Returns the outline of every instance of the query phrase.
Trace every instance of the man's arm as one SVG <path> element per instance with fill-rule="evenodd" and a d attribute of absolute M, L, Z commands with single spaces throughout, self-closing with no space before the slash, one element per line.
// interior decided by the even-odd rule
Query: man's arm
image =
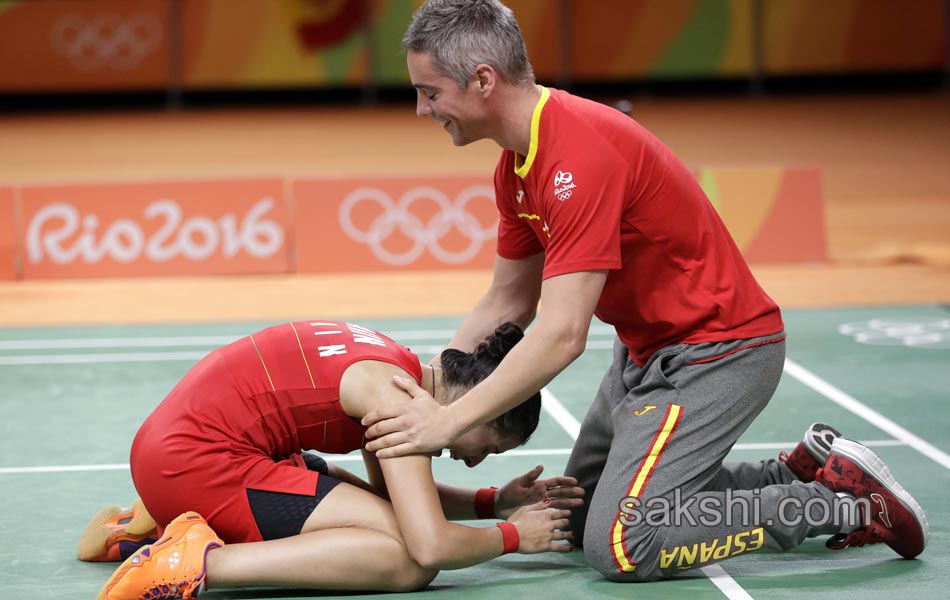
<path fill-rule="evenodd" d="M 590 323 L 606 279 L 607 271 L 586 271 L 553 277 L 544 281 L 541 293 L 541 310 L 533 326 L 519 343 L 515 345 L 498 367 L 489 377 L 448 407 L 461 427 L 460 434 L 509 410 L 541 389 L 582 353 L 585 347 Z"/>
<path fill-rule="evenodd" d="M 442 407 L 431 401 L 422 401 L 422 397 L 432 398 L 411 381 L 396 379 L 397 383 L 417 400 L 412 403 L 381 407 L 364 417 L 363 424 L 374 423 L 367 432 L 367 438 L 376 438 L 365 447 L 382 458 L 435 450 L 477 425 L 484 423 L 509 410 L 542 388 L 584 351 L 591 318 L 607 278 L 607 270 L 571 273 L 549 278 L 541 285 L 541 310 L 535 323 L 520 342 L 514 347 L 491 375 L 452 404 Z"/>
<path fill-rule="evenodd" d="M 497 326 L 506 322 L 515 322 L 525 330 L 535 317 L 542 286 L 541 280 L 545 255 L 541 253 L 524 259 L 512 260 L 496 256 L 494 265 L 492 282 L 489 288 L 456 331 L 448 347 L 468 352 L 492 333 Z M 438 355 L 430 362 L 437 363 L 440 357 Z"/>

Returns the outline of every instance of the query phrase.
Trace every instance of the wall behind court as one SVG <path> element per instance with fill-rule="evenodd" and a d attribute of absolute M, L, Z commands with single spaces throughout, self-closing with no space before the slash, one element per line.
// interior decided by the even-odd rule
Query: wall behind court
<path fill-rule="evenodd" d="M 39 92 L 196 90 L 402 86 L 409 82 L 399 42 L 418 0 L 0 0 L 0 92 Z M 574 82 L 625 82 L 659 79 L 745 78 L 885 72 L 938 72 L 946 67 L 947 3 L 941 0 L 663 0 L 508 0 L 520 23 L 537 75 L 544 81 L 562 85 Z"/>
<path fill-rule="evenodd" d="M 452 175 L 378 178 L 277 177 L 28 185 L 0 189 L 0 279 L 35 279 L 281 273 L 393 272 L 458 268 L 489 269 L 493 266 L 498 218 L 491 178 L 486 176 Z M 816 167 L 762 167 L 746 168 L 702 168 L 695 174 L 749 262 L 813 262 L 826 260 L 826 237 L 820 175 Z"/>

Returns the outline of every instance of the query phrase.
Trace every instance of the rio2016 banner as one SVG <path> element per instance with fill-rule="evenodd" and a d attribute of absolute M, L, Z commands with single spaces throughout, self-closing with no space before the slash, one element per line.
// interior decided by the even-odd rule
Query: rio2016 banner
<path fill-rule="evenodd" d="M 308 178 L 292 180 L 278 178 L 34 186 L 0 189 L 0 279 L 235 274 L 297 272 L 310 273 L 427 270 L 458 268 L 489 269 L 494 261 L 498 218 L 491 179 L 484 176 L 420 176 L 399 178 Z M 820 172 L 812 167 L 701 168 L 697 177 L 749 262 L 811 262 L 827 259 Z"/>
<path fill-rule="evenodd" d="M 38 278 L 286 272 L 288 268 L 286 233 L 287 219 L 282 180 L 278 179 L 98 184 L 25 187 L 21 189 L 20 255 L 23 278 Z"/>

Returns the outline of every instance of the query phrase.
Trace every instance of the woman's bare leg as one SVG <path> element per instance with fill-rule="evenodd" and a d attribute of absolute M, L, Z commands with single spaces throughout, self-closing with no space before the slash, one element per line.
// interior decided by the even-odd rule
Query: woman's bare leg
<path fill-rule="evenodd" d="M 306 533 L 286 538 L 255 543 L 226 545 L 207 554 L 207 584 L 209 589 L 265 585 L 284 587 L 341 590 L 410 591 L 422 588 L 434 578 L 436 572 L 424 570 L 411 560 L 403 545 L 391 537 L 376 530 L 348 527 Z"/>
<path fill-rule="evenodd" d="M 391 505 L 383 499 L 348 484 L 339 484 L 320 502 L 306 522 L 300 535 L 261 542 L 227 545 L 209 552 L 206 563 L 208 588 L 240 587 L 262 585 L 316 589 L 406 591 L 422 588 L 434 578 L 438 571 L 421 568 L 410 556 L 405 546 Z"/>

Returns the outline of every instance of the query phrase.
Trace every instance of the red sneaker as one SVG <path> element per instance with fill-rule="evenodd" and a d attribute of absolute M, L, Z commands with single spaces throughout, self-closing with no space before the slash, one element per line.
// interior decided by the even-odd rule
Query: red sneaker
<path fill-rule="evenodd" d="M 144 546 L 119 566 L 97 596 L 97 600 L 185 600 L 196 598 L 206 575 L 205 562 L 207 551 L 225 545 L 201 516 L 193 512 L 188 512 L 181 515 L 168 524 L 161 539 L 152 545 Z"/>
<path fill-rule="evenodd" d="M 155 542 L 158 537 L 158 527 L 145 508 L 141 500 L 137 498 L 129 509 L 113 505 L 103 508 L 89 522 L 81 535 L 77 549 L 77 558 L 84 561 L 107 562 L 122 561 L 143 546 Z"/>
<path fill-rule="evenodd" d="M 834 549 L 884 542 L 904 558 L 915 558 L 925 549 L 929 527 L 924 511 L 911 495 L 898 484 L 881 458 L 868 448 L 854 441 L 839 438 L 834 440 L 828 460 L 816 475 L 816 480 L 833 491 L 850 494 L 859 499 L 866 499 L 868 510 L 861 515 L 864 526 L 849 534 L 840 534 L 830 539 L 827 547 Z"/>
<path fill-rule="evenodd" d="M 840 432 L 831 426 L 821 423 L 813 423 L 804 434 L 802 442 L 798 443 L 791 454 L 781 453 L 779 457 L 800 481 L 807 482 L 815 481 L 815 475 L 818 469 L 824 465 L 828 458 L 832 443 L 841 436 Z"/>

